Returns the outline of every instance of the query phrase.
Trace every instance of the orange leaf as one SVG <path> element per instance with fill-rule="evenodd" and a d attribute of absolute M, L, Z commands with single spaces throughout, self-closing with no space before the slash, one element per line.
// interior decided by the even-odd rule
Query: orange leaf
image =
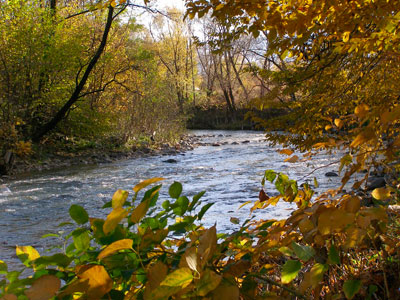
<path fill-rule="evenodd" d="M 60 288 L 61 287 L 61 283 L 60 279 L 55 276 L 51 275 L 44 275 L 35 281 L 29 289 L 25 291 L 25 295 L 27 296 L 29 300 L 47 300 L 55 296 L 57 292 Z"/>
<path fill-rule="evenodd" d="M 132 249 L 133 241 L 134 240 L 128 239 L 122 239 L 124 240 L 119 240 L 109 245 L 104 249 L 101 252 L 98 256 L 97 258 L 101 260 L 102 259 L 115 253 L 121 250 Z"/>

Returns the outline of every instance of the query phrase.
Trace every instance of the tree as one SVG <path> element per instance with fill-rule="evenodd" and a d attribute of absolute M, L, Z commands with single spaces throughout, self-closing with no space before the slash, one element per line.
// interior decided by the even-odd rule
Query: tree
<path fill-rule="evenodd" d="M 313 148 L 346 146 L 354 161 L 348 163 L 351 174 L 365 167 L 365 164 L 378 159 L 377 153 L 382 153 L 387 160 L 396 159 L 399 111 L 398 102 L 400 91 L 395 83 L 399 65 L 399 38 L 400 3 L 396 1 L 348 1 L 336 0 L 328 2 L 294 1 L 273 2 L 255 1 L 250 2 L 194 1 L 187 0 L 188 16 L 201 16 L 211 11 L 214 18 L 221 21 L 232 21 L 236 26 L 224 36 L 223 43 L 234 40 L 243 33 L 258 37 L 264 34 L 269 41 L 265 56 L 276 55 L 286 67 L 281 69 L 277 66 L 272 75 L 276 83 L 281 82 L 283 87 L 283 95 L 293 95 L 292 101 L 284 101 L 282 107 L 286 110 L 286 114 L 274 119 L 261 121 L 268 129 L 285 128 L 293 135 L 269 134 L 270 139 L 292 145 L 304 150 Z M 258 104 L 264 104 L 261 99 Z"/>

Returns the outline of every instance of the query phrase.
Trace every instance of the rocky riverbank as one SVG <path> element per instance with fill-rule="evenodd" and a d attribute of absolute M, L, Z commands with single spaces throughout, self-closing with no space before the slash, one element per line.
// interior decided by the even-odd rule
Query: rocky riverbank
<path fill-rule="evenodd" d="M 200 137 L 193 135 L 185 135 L 176 144 L 165 143 L 159 144 L 155 143 L 150 145 L 142 145 L 139 147 L 129 147 L 117 149 L 113 149 L 101 148 L 87 149 L 77 152 L 58 151 L 54 152 L 50 152 L 40 156 L 36 155 L 26 158 L 22 158 L 16 157 L 8 174 L 1 177 L 4 178 L 12 178 L 18 175 L 31 173 L 40 171 L 64 168 L 80 165 L 94 165 L 110 163 L 121 160 L 143 157 L 175 155 L 192 150 L 197 146 L 202 145 L 200 141 Z"/>

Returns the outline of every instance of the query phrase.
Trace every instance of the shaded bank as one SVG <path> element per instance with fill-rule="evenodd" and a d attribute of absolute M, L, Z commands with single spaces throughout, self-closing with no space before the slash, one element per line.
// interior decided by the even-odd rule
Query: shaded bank
<path fill-rule="evenodd" d="M 239 109 L 234 112 L 229 111 L 226 107 L 220 107 L 216 106 L 206 107 L 196 106 L 191 110 L 187 125 L 187 129 L 204 129 L 237 130 L 263 130 L 263 128 L 258 127 L 248 115 L 251 113 L 262 119 L 267 119 L 282 115 L 285 111 L 281 109 L 271 109 L 260 111 L 261 110 Z"/>

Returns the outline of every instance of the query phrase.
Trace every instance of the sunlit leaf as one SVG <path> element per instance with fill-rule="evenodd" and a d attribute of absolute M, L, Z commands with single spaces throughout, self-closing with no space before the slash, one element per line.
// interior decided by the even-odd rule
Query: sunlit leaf
<path fill-rule="evenodd" d="M 193 279 L 193 275 L 191 270 L 188 268 L 179 268 L 173 272 L 167 275 L 167 276 L 160 284 L 160 286 L 179 287 L 184 288 L 191 283 Z"/>
<path fill-rule="evenodd" d="M 378 188 L 374 189 L 372 193 L 371 194 L 375 199 L 379 200 L 384 201 L 390 198 L 391 196 L 390 189 L 382 187 L 383 188 Z"/>
<path fill-rule="evenodd" d="M 152 178 L 143 181 L 136 185 L 133 189 L 134 192 L 137 193 L 144 188 L 145 188 L 150 185 L 157 182 L 164 180 L 164 178 Z"/>
<path fill-rule="evenodd" d="M 285 284 L 289 283 L 296 278 L 298 274 L 302 267 L 302 265 L 300 261 L 294 260 L 288 260 L 283 266 L 281 278 L 282 283 Z"/>
<path fill-rule="evenodd" d="M 363 118 L 368 114 L 369 110 L 369 106 L 363 103 L 363 104 L 358 105 L 355 109 L 355 114 L 361 119 Z"/>
<path fill-rule="evenodd" d="M 108 215 L 106 220 L 103 225 L 103 231 L 106 235 L 113 231 L 122 220 L 128 215 L 128 211 L 120 207 L 120 208 L 115 209 Z"/>
<path fill-rule="evenodd" d="M 350 36 L 350 32 L 349 31 L 345 31 L 347 32 L 344 32 L 343 37 L 343 42 L 347 43 L 349 40 Z"/>
<path fill-rule="evenodd" d="M 115 209 L 123 206 L 127 199 L 129 194 L 129 192 L 122 190 L 117 190 L 114 194 L 112 198 L 112 208 Z"/>
<path fill-rule="evenodd" d="M 149 200 L 147 200 L 142 202 L 134 209 L 130 218 L 130 221 L 135 224 L 139 223 L 139 222 L 146 214 L 149 208 Z"/>
<path fill-rule="evenodd" d="M 292 155 L 293 153 L 293 151 L 289 149 L 284 149 L 279 151 L 280 154 L 284 154 L 288 156 Z"/>
<path fill-rule="evenodd" d="M 119 240 L 109 245 L 104 249 L 101 251 L 97 258 L 101 260 L 102 259 L 115 253 L 121 250 L 132 249 L 133 241 L 134 240 L 128 239 L 122 239 L 124 240 Z"/>
<path fill-rule="evenodd" d="M 23 264 L 24 262 L 24 265 L 29 266 L 32 261 L 40 257 L 40 255 L 38 251 L 34 248 L 31 246 L 16 246 L 16 254 L 20 259 Z"/>

